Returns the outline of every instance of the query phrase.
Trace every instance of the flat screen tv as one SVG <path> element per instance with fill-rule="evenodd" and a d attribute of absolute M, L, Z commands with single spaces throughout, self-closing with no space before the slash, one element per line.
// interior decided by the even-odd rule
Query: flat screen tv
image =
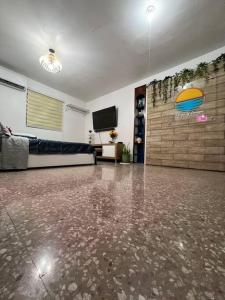
<path fill-rule="evenodd" d="M 115 129 L 113 128 L 117 127 L 117 110 L 115 106 L 114 106 L 101 110 L 97 111 L 92 113 L 93 119 L 93 127 L 95 132 L 105 131 Z"/>

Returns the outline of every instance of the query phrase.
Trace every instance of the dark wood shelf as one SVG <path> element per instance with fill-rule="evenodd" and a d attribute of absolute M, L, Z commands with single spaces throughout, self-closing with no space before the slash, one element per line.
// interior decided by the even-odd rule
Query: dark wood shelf
<path fill-rule="evenodd" d="M 144 163 L 144 156 L 145 146 L 144 148 L 145 143 L 144 139 L 145 135 L 145 124 L 146 124 L 145 120 L 146 116 L 145 117 L 146 107 L 146 85 L 144 85 L 139 87 L 135 88 L 134 103 L 134 130 L 133 151 L 133 162 L 138 163 Z M 135 140 L 139 137 L 143 140 L 142 141 L 141 143 L 139 143 Z M 139 115 L 140 112 L 143 112 L 143 114 Z"/>
<path fill-rule="evenodd" d="M 102 159 L 115 160 L 115 157 L 99 156 L 96 156 L 97 159 Z"/>

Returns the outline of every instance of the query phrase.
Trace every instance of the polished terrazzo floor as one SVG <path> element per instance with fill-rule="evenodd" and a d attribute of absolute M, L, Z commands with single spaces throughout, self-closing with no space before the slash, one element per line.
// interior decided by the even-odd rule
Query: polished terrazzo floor
<path fill-rule="evenodd" d="M 125 300 L 173 300 L 225 300 L 225 173 L 144 166 L 99 165 L 95 166 L 43 169 L 0 173 L 0 299 L 26 299 Z"/>

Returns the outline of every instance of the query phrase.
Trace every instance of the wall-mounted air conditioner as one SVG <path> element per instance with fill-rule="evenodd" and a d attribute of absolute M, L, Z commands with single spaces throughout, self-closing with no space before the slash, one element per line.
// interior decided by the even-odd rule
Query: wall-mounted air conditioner
<path fill-rule="evenodd" d="M 71 111 L 75 111 L 81 113 L 86 114 L 90 112 L 89 110 L 75 105 L 73 104 L 66 104 L 65 107 L 66 107 L 66 111 L 71 110 Z"/>
<path fill-rule="evenodd" d="M 20 91 L 26 91 L 26 88 L 23 86 L 7 80 L 2 78 L 0 78 L 0 84 L 11 88 L 16 89 Z"/>

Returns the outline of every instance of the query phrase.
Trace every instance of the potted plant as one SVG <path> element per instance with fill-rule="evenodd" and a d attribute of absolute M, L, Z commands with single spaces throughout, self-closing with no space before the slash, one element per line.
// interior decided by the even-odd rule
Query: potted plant
<path fill-rule="evenodd" d="M 129 144 L 123 146 L 122 155 L 122 162 L 125 163 L 130 163 L 130 151 Z"/>
<path fill-rule="evenodd" d="M 118 134 L 116 130 L 112 130 L 109 132 L 109 136 L 110 136 L 112 140 L 109 142 L 114 143 L 115 143 L 116 137 L 117 139 Z"/>

